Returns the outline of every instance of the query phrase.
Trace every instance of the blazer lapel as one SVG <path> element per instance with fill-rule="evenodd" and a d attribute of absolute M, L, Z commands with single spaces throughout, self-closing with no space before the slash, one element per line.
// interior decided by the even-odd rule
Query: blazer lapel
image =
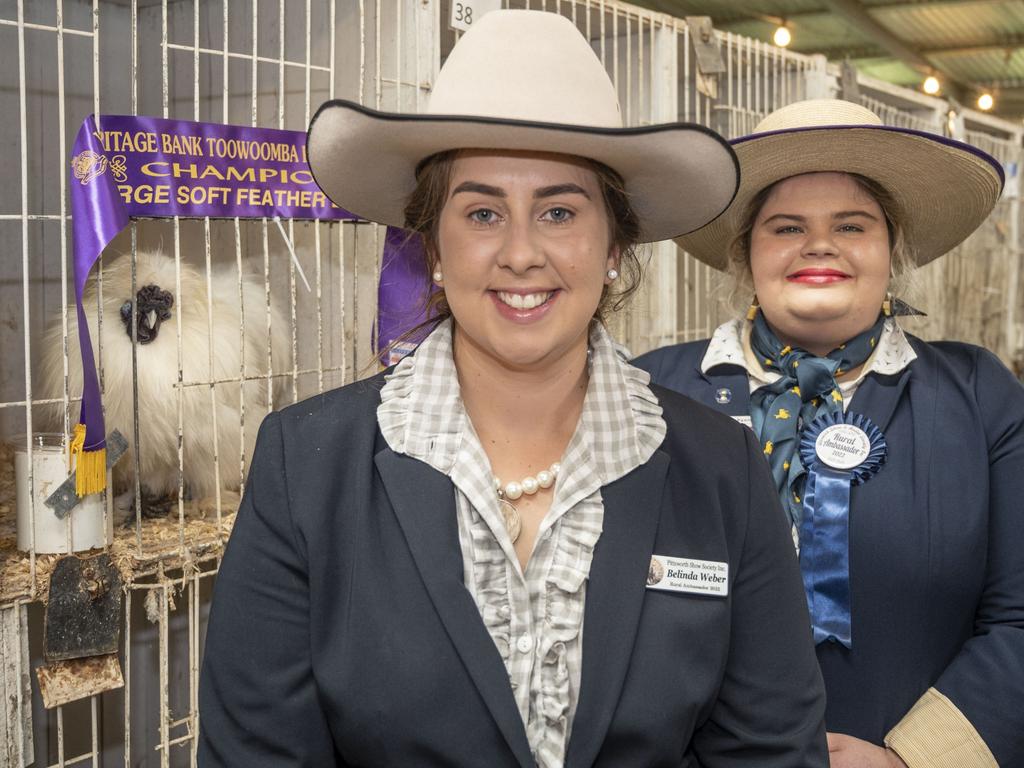
<path fill-rule="evenodd" d="M 899 402 L 901 396 L 911 377 L 911 367 L 909 366 L 898 373 L 891 375 L 872 374 L 865 377 L 857 388 L 849 407 L 851 412 L 861 414 L 867 417 L 884 433 Z"/>
<path fill-rule="evenodd" d="M 669 458 L 667 454 L 657 451 L 648 462 L 601 490 L 605 509 L 603 531 L 595 549 L 587 588 L 583 636 L 583 653 L 580 695 L 566 756 L 566 766 L 591 766 L 599 752 L 618 702 L 630 660 L 645 592 L 645 581 L 656 534 Z"/>
<path fill-rule="evenodd" d="M 718 411 L 734 417 L 740 416 L 750 418 L 750 394 L 749 381 L 746 371 L 742 367 L 730 365 L 715 366 L 706 375 L 698 369 L 699 380 L 703 385 L 700 389 L 698 401 Z"/>
<path fill-rule="evenodd" d="M 480 616 L 477 606 L 463 583 L 462 559 L 458 537 L 454 490 L 449 478 L 420 461 L 385 448 L 376 455 L 375 462 L 418 569 L 434 606 L 476 687 L 511 749 L 522 766 L 535 765 L 520 714 L 514 698 L 503 662 Z"/>

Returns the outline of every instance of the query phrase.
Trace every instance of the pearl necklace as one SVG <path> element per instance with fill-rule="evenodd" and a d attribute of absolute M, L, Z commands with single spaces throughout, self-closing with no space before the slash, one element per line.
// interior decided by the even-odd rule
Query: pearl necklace
<path fill-rule="evenodd" d="M 514 481 L 504 485 L 498 477 L 494 476 L 494 485 L 499 501 L 499 508 L 502 513 L 505 526 L 513 543 L 516 542 L 521 532 L 521 517 L 517 509 L 511 502 L 519 499 L 524 495 L 534 495 L 541 489 L 548 489 L 555 483 L 561 468 L 557 461 L 547 469 L 538 472 L 536 476 L 527 476 L 518 482 Z"/>

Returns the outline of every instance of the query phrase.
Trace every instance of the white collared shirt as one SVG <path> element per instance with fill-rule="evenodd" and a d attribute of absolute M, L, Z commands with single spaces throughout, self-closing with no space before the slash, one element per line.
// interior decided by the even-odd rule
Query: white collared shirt
<path fill-rule="evenodd" d="M 725 364 L 743 367 L 747 372 L 751 393 L 761 387 L 772 383 L 782 377 L 778 372 L 764 369 L 753 352 L 750 343 L 752 322 L 742 317 L 721 324 L 713 334 L 701 363 L 701 371 L 706 374 L 716 366 Z M 873 372 L 885 375 L 897 374 L 911 364 L 917 357 L 904 332 L 894 318 L 888 318 L 883 325 L 882 333 L 874 351 L 854 379 L 838 382 L 845 411 L 865 376 Z"/>
<path fill-rule="evenodd" d="M 504 662 L 532 752 L 540 768 L 562 766 L 578 698 L 582 668 L 582 633 L 586 590 L 594 549 L 603 529 L 604 507 L 600 489 L 646 462 L 663 442 L 667 430 L 660 405 L 648 386 L 649 374 L 630 365 L 601 324 L 593 323 L 590 334 L 590 376 L 580 420 L 562 459 L 551 506 L 542 523 L 524 574 L 498 506 L 489 460 L 465 410 L 452 354 L 452 324 L 446 320 L 416 350 L 398 364 L 383 386 L 377 415 L 381 432 L 391 449 L 425 462 L 450 477 L 456 489 L 456 510 L 465 585 L 475 601 L 483 621 Z"/>

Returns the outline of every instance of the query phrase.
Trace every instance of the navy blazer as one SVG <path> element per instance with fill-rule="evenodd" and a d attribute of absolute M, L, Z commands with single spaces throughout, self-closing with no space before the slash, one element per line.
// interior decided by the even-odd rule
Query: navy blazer
<path fill-rule="evenodd" d="M 447 476 L 386 446 L 375 419 L 384 378 L 377 376 L 268 415 L 261 428 L 245 494 L 215 585 L 200 687 L 201 732 L 198 763 L 203 766 L 366 766 L 523 767 L 535 764 L 503 661 L 464 582 L 453 485 Z M 814 653 L 797 562 L 766 467 L 749 431 L 675 393 L 657 388 L 668 426 L 668 437 L 648 462 L 603 489 L 604 530 L 594 552 L 585 608 L 581 688 L 565 764 L 573 768 L 732 767 L 791 768 L 828 765 L 823 725 L 824 691 Z M 730 585 L 727 598 L 648 590 L 644 583 L 653 553 L 729 562 Z"/>
<path fill-rule="evenodd" d="M 1024 389 L 994 355 L 977 346 L 950 342 L 928 343 L 909 337 L 918 358 L 898 375 L 866 375 L 848 408 L 869 417 L 886 435 L 889 457 L 878 475 L 852 490 L 850 521 L 850 560 L 852 603 L 852 650 L 833 643 L 819 644 L 817 651 L 828 694 L 827 730 L 849 734 L 878 744 L 929 687 L 936 686 L 970 720 L 1001 766 L 1024 766 Z M 743 367 L 718 365 L 705 375 L 700 370 L 708 340 L 655 350 L 634 363 L 650 372 L 654 381 L 734 416 L 749 414 L 749 383 Z"/>

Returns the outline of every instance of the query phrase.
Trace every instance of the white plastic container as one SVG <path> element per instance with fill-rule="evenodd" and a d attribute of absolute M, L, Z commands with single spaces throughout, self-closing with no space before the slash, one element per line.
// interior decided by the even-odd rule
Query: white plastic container
<path fill-rule="evenodd" d="M 60 434 L 34 434 L 31 459 L 32 475 L 30 480 L 28 447 L 24 436 L 10 441 L 14 451 L 17 498 L 17 545 L 19 550 L 28 551 L 33 547 L 32 532 L 34 527 L 34 550 L 40 554 L 78 552 L 111 544 L 113 540 L 113 516 L 104 514 L 103 494 L 93 494 L 80 499 L 67 518 L 59 519 L 45 501 L 68 477 L 67 450 Z"/>

